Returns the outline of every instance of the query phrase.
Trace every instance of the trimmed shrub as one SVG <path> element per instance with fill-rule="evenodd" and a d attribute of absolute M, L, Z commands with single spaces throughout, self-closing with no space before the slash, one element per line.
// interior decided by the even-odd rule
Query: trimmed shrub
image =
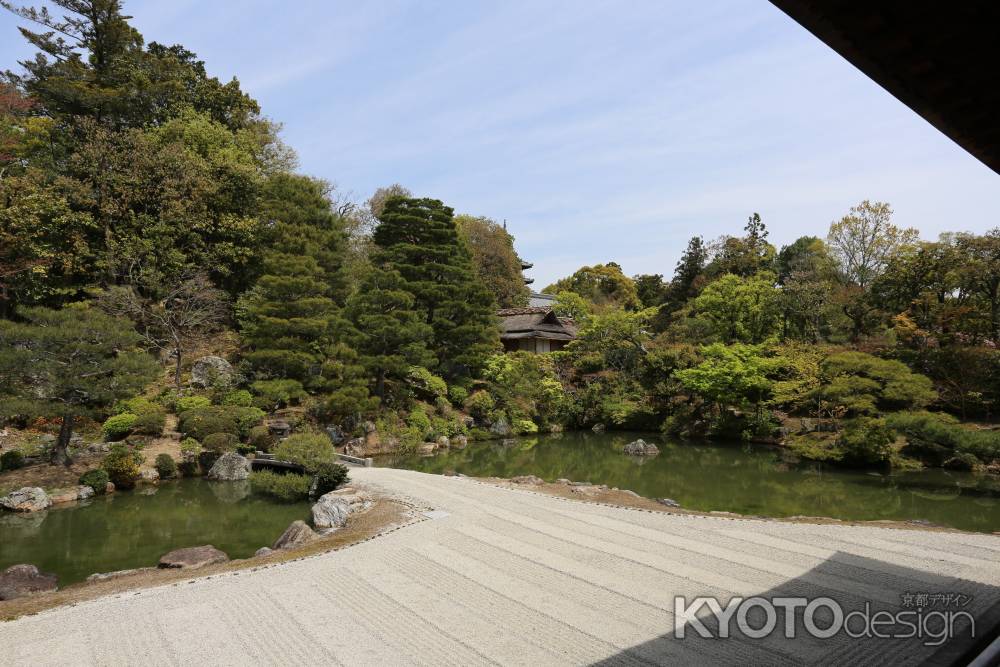
<path fill-rule="evenodd" d="M 837 443 L 843 453 L 843 461 L 860 465 L 871 465 L 887 463 L 891 458 L 893 451 L 892 444 L 895 439 L 895 434 L 883 419 L 861 417 L 851 421 L 845 429 Z"/>
<path fill-rule="evenodd" d="M 906 438 L 907 442 L 904 453 L 939 465 L 959 454 L 971 454 L 984 463 L 1000 458 L 1000 431 L 973 430 L 962 426 L 949 416 L 927 412 L 904 412 L 891 415 L 887 420 L 890 426 Z"/>
<path fill-rule="evenodd" d="M 24 467 L 24 456 L 21 451 L 12 450 L 3 453 L 0 457 L 0 470 L 15 470 Z"/>
<path fill-rule="evenodd" d="M 85 472 L 79 479 L 79 484 L 85 486 L 91 487 L 96 495 L 102 495 L 106 493 L 107 488 L 107 484 L 110 480 L 108 473 L 103 469 L 93 469 Z"/>
<path fill-rule="evenodd" d="M 524 419 L 515 420 L 512 426 L 513 430 L 518 434 L 529 434 L 538 432 L 538 426 L 533 421 Z"/>
<path fill-rule="evenodd" d="M 161 409 L 155 406 L 152 409 L 137 413 L 132 428 L 133 431 L 140 434 L 152 436 L 158 436 L 162 435 L 165 425 L 165 412 Z"/>
<path fill-rule="evenodd" d="M 470 394 L 464 405 L 471 415 L 477 419 L 484 419 L 488 417 L 491 412 L 495 407 L 495 402 L 491 394 L 483 390 L 478 390 Z"/>
<path fill-rule="evenodd" d="M 140 396 L 125 400 L 119 401 L 115 404 L 114 411 L 117 414 L 130 413 L 130 414 L 139 415 L 146 412 L 160 410 L 161 406 L 149 399 Z"/>
<path fill-rule="evenodd" d="M 448 397 L 452 405 L 463 405 L 468 398 L 469 394 L 468 390 L 461 386 L 457 385 L 451 385 L 448 390 Z"/>
<path fill-rule="evenodd" d="M 294 502 L 307 499 L 313 482 L 312 476 L 292 473 L 280 474 L 267 469 L 251 473 L 250 480 L 252 490 L 256 493 L 264 494 L 283 502 Z"/>
<path fill-rule="evenodd" d="M 178 467 L 174 459 L 168 453 L 161 453 L 156 457 L 154 465 L 161 479 L 168 479 L 174 477 L 177 473 Z"/>
<path fill-rule="evenodd" d="M 261 425 L 251 428 L 248 438 L 248 443 L 256 450 L 265 452 L 269 452 L 274 445 L 274 439 L 267 426 Z"/>
<path fill-rule="evenodd" d="M 414 409 L 408 416 L 406 420 L 407 426 L 419 431 L 423 438 L 427 437 L 431 434 L 432 424 L 430 417 L 422 410 L 418 409 Z"/>
<path fill-rule="evenodd" d="M 230 433 L 213 433 L 205 437 L 202 441 L 202 447 L 207 451 L 218 454 L 236 451 L 239 444 L 239 439 L 234 435 Z"/>
<path fill-rule="evenodd" d="M 104 458 L 102 466 L 107 473 L 110 480 L 119 489 L 132 489 L 140 475 L 140 466 L 144 459 L 143 455 L 139 452 L 122 443 L 112 445 L 110 451 Z"/>
<path fill-rule="evenodd" d="M 102 433 L 106 441 L 118 441 L 123 439 L 130 434 L 137 418 L 136 415 L 129 413 L 122 413 L 109 417 L 102 426 Z"/>
<path fill-rule="evenodd" d="M 409 383 L 416 391 L 422 397 L 431 399 L 446 396 L 448 392 L 448 388 L 446 382 L 441 378 L 435 375 L 425 368 L 420 366 L 411 366 L 409 370 L 407 379 Z"/>
<path fill-rule="evenodd" d="M 222 399 L 222 405 L 241 407 L 252 407 L 254 400 L 252 394 L 247 390 L 241 389 L 228 392 Z"/>
<path fill-rule="evenodd" d="M 230 415 L 236 423 L 239 437 L 243 439 L 248 437 L 251 429 L 261 423 L 266 413 L 258 407 L 230 407 L 228 409 Z"/>
<path fill-rule="evenodd" d="M 256 450 L 254 446 L 247 443 L 239 443 L 236 447 L 236 452 L 241 455 L 245 457 L 255 453 Z"/>
<path fill-rule="evenodd" d="M 241 430 L 234 417 L 229 412 L 234 409 L 215 406 L 207 406 L 187 410 L 180 414 L 179 430 L 187 436 L 203 442 L 206 436 L 216 433 L 230 433 L 237 436 Z"/>
<path fill-rule="evenodd" d="M 270 409 L 281 407 L 296 403 L 307 396 L 300 382 L 290 379 L 274 379 L 254 382 L 250 387 L 258 396 L 253 403 L 259 407 Z"/>
<path fill-rule="evenodd" d="M 341 464 L 332 462 L 319 463 L 315 471 L 315 487 L 313 493 L 314 497 L 318 497 L 336 489 L 343 484 L 347 482 L 349 477 L 347 467 Z"/>
<path fill-rule="evenodd" d="M 209 398 L 202 396 L 185 396 L 177 399 L 175 405 L 176 412 L 179 414 L 192 410 L 204 408 L 211 406 L 211 401 Z"/>
<path fill-rule="evenodd" d="M 306 471 L 311 473 L 317 470 L 320 464 L 334 461 L 335 451 L 331 440 L 327 435 L 316 433 L 293 434 L 281 442 L 274 448 L 273 453 L 276 459 L 296 463 L 302 465 Z"/>

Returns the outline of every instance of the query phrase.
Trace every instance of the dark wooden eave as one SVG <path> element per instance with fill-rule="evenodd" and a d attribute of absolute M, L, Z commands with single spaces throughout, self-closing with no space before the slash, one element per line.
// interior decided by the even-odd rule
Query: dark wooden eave
<path fill-rule="evenodd" d="M 770 0 L 779 8 L 902 102 L 993 170 L 1000 174 L 1000 123 L 997 119 L 1000 108 L 1000 0 L 961 0 L 950 2 L 921 0 Z"/>

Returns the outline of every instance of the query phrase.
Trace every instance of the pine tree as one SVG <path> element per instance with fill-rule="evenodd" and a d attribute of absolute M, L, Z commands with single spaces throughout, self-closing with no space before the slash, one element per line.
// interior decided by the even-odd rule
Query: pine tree
<path fill-rule="evenodd" d="M 138 349 L 140 337 L 127 320 L 112 317 L 96 309 L 77 305 L 55 310 L 40 307 L 19 309 L 18 314 L 25 322 L 0 320 L 0 408 L 4 416 L 25 415 L 29 416 L 60 417 L 63 423 L 52 453 L 52 463 L 72 464 L 68 449 L 76 418 L 89 416 L 121 399 L 134 397 L 160 373 L 160 367 L 150 355 Z"/>
<path fill-rule="evenodd" d="M 467 249 L 459 239 L 453 218 L 453 211 L 437 200 L 393 197 L 385 202 L 378 226 L 372 236 L 377 249 L 373 256 L 373 265 L 384 269 L 397 271 L 402 278 L 404 290 L 414 295 L 416 305 L 433 331 L 431 348 L 438 360 L 440 370 L 448 376 L 467 375 L 481 367 L 488 355 L 498 347 L 498 332 L 492 296 L 475 274 Z"/>
<path fill-rule="evenodd" d="M 372 269 L 364 279 L 348 303 L 347 311 L 359 333 L 358 344 L 362 362 L 375 379 L 374 394 L 384 399 L 386 379 L 403 379 L 411 365 L 434 366 L 437 361 L 426 345 L 433 337 L 433 330 L 425 321 L 424 315 L 416 308 L 414 295 L 405 290 L 404 281 L 397 271 L 389 269 Z"/>
<path fill-rule="evenodd" d="M 349 368 L 355 363 L 341 343 L 351 337 L 350 324 L 341 316 L 340 307 L 347 288 L 343 268 L 346 241 L 341 220 L 333 214 L 323 183 L 303 176 L 281 174 L 273 177 L 267 185 L 263 209 L 268 229 L 268 248 L 263 252 L 262 273 L 254 287 L 241 300 L 243 338 L 248 348 L 245 357 L 256 381 L 255 385 L 262 393 L 277 384 L 287 387 L 290 379 L 293 394 L 329 392 L 346 380 L 356 384 L 362 381 Z"/>

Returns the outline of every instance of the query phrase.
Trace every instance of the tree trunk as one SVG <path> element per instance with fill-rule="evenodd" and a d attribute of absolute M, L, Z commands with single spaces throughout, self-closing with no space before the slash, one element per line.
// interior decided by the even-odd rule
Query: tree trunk
<path fill-rule="evenodd" d="M 375 395 L 380 399 L 384 398 L 385 371 L 380 369 L 377 372 L 377 377 L 375 391 Z"/>
<path fill-rule="evenodd" d="M 68 452 L 69 443 L 72 436 L 75 416 L 71 413 L 67 413 L 63 417 L 59 435 L 51 454 L 51 464 L 54 465 L 62 464 L 68 467 L 72 464 L 72 460 Z"/>
<path fill-rule="evenodd" d="M 182 352 L 179 346 L 175 348 L 175 366 L 174 377 L 176 389 L 180 392 L 182 388 L 181 384 L 182 362 Z"/>

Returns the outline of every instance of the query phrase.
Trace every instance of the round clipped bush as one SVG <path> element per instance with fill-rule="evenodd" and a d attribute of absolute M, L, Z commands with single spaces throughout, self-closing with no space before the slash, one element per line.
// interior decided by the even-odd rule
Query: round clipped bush
<path fill-rule="evenodd" d="M 130 434 L 137 418 L 136 415 L 129 413 L 122 413 L 109 417 L 102 426 L 102 432 L 106 441 L 118 441 L 123 439 Z"/>
<path fill-rule="evenodd" d="M 314 472 L 315 476 L 315 487 L 313 490 L 314 497 L 319 497 L 337 488 L 348 481 L 348 471 L 347 467 L 341 464 L 332 462 L 324 462 L 318 464 Z"/>
<path fill-rule="evenodd" d="M 219 454 L 235 451 L 239 444 L 239 439 L 234 435 L 230 433 L 213 433 L 203 438 L 202 443 L 203 448 L 207 451 Z"/>
<path fill-rule="evenodd" d="M 491 394 L 483 390 L 478 390 L 469 395 L 465 403 L 465 407 L 472 415 L 478 419 L 482 419 L 488 416 L 491 411 L 495 408 L 495 402 Z"/>
<path fill-rule="evenodd" d="M 252 407 L 254 402 L 253 395 L 247 390 L 241 389 L 228 392 L 223 398 L 221 402 L 224 405 L 240 407 Z"/>
<path fill-rule="evenodd" d="M 513 427 L 514 431 L 519 434 L 524 434 L 537 433 L 539 429 L 537 425 L 533 421 L 525 419 L 514 420 Z"/>
<path fill-rule="evenodd" d="M 292 473 L 281 474 L 268 470 L 261 470 L 250 475 L 251 489 L 256 493 L 264 494 L 283 502 L 295 502 L 307 499 L 313 480 L 312 476 Z"/>
<path fill-rule="evenodd" d="M 234 435 L 239 435 L 239 427 L 235 419 L 228 413 L 235 408 L 213 406 L 206 406 L 187 410 L 180 414 L 179 429 L 186 437 L 191 437 L 203 442 L 206 436 L 216 433 L 230 433 Z"/>
<path fill-rule="evenodd" d="M 211 407 L 211 401 L 209 398 L 202 396 L 185 396 L 177 399 L 175 405 L 176 412 L 179 414 L 192 410 L 203 408 Z"/>
<path fill-rule="evenodd" d="M 85 472 L 79 479 L 79 484 L 85 486 L 91 487 L 96 495 L 103 495 L 107 489 L 107 484 L 110 480 L 108 473 L 103 469 L 93 469 Z"/>
<path fill-rule="evenodd" d="M 102 466 L 107 473 L 110 480 L 119 489 L 130 489 L 134 487 L 140 475 L 140 466 L 144 459 L 142 454 L 121 443 L 112 444 L 110 451 L 104 458 Z"/>
<path fill-rule="evenodd" d="M 165 425 L 165 414 L 163 410 L 158 408 L 154 408 L 136 414 L 132 429 L 135 433 L 152 436 L 158 436 L 162 435 Z"/>
<path fill-rule="evenodd" d="M 174 459 L 168 453 L 160 453 L 155 460 L 154 465 L 161 479 L 168 479 L 176 476 L 178 468 Z"/>
<path fill-rule="evenodd" d="M 335 453 L 332 442 L 327 435 L 315 433 L 303 433 L 292 435 L 285 439 L 275 447 L 273 453 L 277 460 L 288 461 L 302 465 L 307 472 L 312 472 L 316 470 L 319 464 L 334 461 Z"/>
<path fill-rule="evenodd" d="M 469 393 L 467 389 L 459 385 L 451 385 L 448 390 L 448 398 L 453 405 L 460 406 L 465 403 L 469 395 Z"/>
<path fill-rule="evenodd" d="M 0 470 L 15 470 L 24 466 L 24 456 L 21 451 L 12 450 L 3 453 L 0 457 Z"/>
<path fill-rule="evenodd" d="M 117 414 L 128 413 L 138 415 L 145 412 L 159 410 L 160 406 L 150 399 L 143 397 L 135 397 L 130 399 L 119 401 L 115 404 L 114 412 Z"/>
<path fill-rule="evenodd" d="M 235 422 L 237 426 L 237 432 L 240 438 L 247 438 L 252 428 L 261 424 L 266 414 L 264 411 L 256 407 L 228 407 L 228 413 Z"/>

